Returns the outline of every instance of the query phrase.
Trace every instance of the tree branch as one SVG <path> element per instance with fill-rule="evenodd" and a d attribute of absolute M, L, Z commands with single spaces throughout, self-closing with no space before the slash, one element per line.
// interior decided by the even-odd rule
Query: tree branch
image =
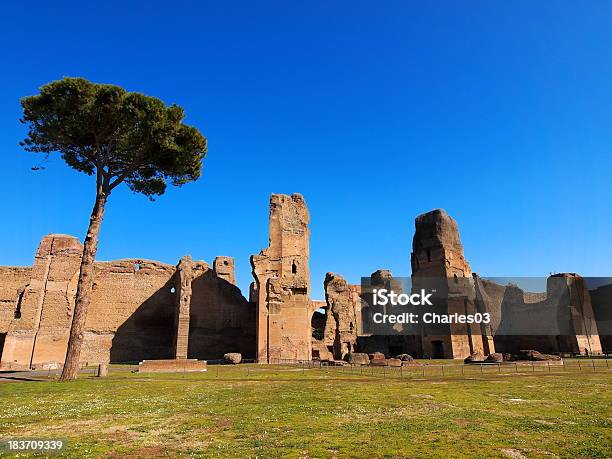
<path fill-rule="evenodd" d="M 121 174 L 122 175 L 117 176 L 115 180 L 109 183 L 108 191 L 109 190 L 110 191 L 123 182 L 130 175 L 136 171 L 142 166 L 145 164 L 141 163 L 139 164 L 138 164 L 133 167 L 129 168 Z"/>

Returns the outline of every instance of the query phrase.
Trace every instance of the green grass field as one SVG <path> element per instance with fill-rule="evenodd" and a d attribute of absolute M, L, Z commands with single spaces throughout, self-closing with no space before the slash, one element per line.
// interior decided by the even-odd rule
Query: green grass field
<path fill-rule="evenodd" d="M 462 375 L 448 366 L 444 376 L 432 366 L 424 375 L 419 367 L 400 378 L 387 374 L 349 371 L 337 368 L 319 369 L 249 365 L 211 366 L 206 374 L 137 374 L 115 366 L 107 379 L 85 376 L 75 382 L 13 382 L 0 384 L 0 438 L 61 438 L 68 441 L 66 456 L 139 457 L 292 457 L 299 458 L 348 457 L 508 457 L 512 458 L 591 457 L 612 457 L 612 371 L 602 367 L 590 371 L 554 368 L 521 369 L 500 373 L 494 368 L 470 368 Z"/>

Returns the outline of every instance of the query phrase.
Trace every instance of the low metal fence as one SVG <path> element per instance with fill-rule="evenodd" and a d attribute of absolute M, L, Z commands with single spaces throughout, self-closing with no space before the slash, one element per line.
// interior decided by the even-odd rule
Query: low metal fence
<path fill-rule="evenodd" d="M 449 377 L 468 378 L 473 377 L 514 374 L 518 375 L 539 374 L 587 373 L 612 371 L 612 359 L 604 358 L 582 358 L 557 361 L 526 361 L 495 363 L 483 362 L 469 364 L 450 362 L 438 363 L 421 360 L 407 363 L 401 366 L 363 365 L 349 364 L 345 362 L 308 360 L 274 359 L 270 364 L 257 364 L 250 361 L 235 365 L 227 365 L 222 360 L 209 362 L 208 371 L 203 373 L 182 372 L 166 373 L 162 378 L 198 378 L 198 374 L 205 378 L 253 379 L 266 378 L 271 374 L 281 377 L 291 375 L 317 376 L 326 375 L 337 377 L 365 377 L 411 379 Z M 123 373 L 135 373 L 138 369 L 138 365 L 112 365 L 110 369 L 112 374 L 119 377 Z M 82 374 L 96 375 L 96 368 L 90 366 L 81 369 Z M 53 378 L 54 370 L 45 375 L 46 371 L 37 375 Z"/>
<path fill-rule="evenodd" d="M 503 374 L 517 374 L 567 372 L 586 372 L 609 371 L 612 367 L 609 358 L 594 358 L 592 359 L 584 359 L 553 361 L 526 361 L 495 363 L 484 362 L 466 364 L 460 363 L 445 363 L 413 362 L 400 366 L 378 365 L 359 365 L 335 362 L 301 361 L 286 359 L 275 359 L 270 365 L 278 371 L 293 369 L 311 370 L 316 369 L 331 373 L 389 378 L 406 378 L 438 376 L 444 377 L 457 376 L 467 377 L 480 375 Z"/>

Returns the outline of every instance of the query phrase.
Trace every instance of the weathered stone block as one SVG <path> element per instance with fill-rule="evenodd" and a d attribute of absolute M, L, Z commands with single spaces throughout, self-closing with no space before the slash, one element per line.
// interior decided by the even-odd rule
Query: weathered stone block
<path fill-rule="evenodd" d="M 367 365 L 371 362 L 370 361 L 368 354 L 362 353 L 350 353 L 346 355 L 346 359 L 349 364 L 356 365 Z"/>
<path fill-rule="evenodd" d="M 485 362 L 489 362 L 500 363 L 504 361 L 503 356 L 503 354 L 499 353 L 491 353 L 485 360 Z"/>
<path fill-rule="evenodd" d="M 473 353 L 464 359 L 464 363 L 470 363 L 483 362 L 485 361 L 485 357 L 482 353 L 477 352 Z"/>
<path fill-rule="evenodd" d="M 228 353 L 224 354 L 224 360 L 228 363 L 233 364 L 237 364 L 241 363 L 242 359 L 242 355 L 239 353 Z"/>
<path fill-rule="evenodd" d="M 385 356 L 383 353 L 379 352 L 373 352 L 375 353 L 370 353 L 369 356 L 370 361 L 379 360 L 385 360 Z"/>

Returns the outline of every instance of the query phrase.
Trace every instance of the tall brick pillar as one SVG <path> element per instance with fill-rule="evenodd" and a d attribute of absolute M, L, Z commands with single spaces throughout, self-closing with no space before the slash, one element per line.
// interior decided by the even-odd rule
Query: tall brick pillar
<path fill-rule="evenodd" d="M 269 247 L 250 258 L 256 283 L 254 294 L 257 304 L 257 360 L 261 363 L 273 363 L 282 360 L 311 360 L 311 329 L 310 318 L 311 310 L 309 264 L 309 213 L 303 197 L 299 194 L 288 195 L 272 194 L 270 202 Z"/>
<path fill-rule="evenodd" d="M 193 264 L 192 260 L 190 256 L 183 256 L 179 262 L 176 273 L 177 278 L 176 297 L 175 328 L 175 353 L 174 357 L 177 359 L 187 359 L 188 355 L 189 328 L 190 320 L 190 308 L 192 292 L 192 286 L 191 284 L 193 276 L 192 270 Z"/>

